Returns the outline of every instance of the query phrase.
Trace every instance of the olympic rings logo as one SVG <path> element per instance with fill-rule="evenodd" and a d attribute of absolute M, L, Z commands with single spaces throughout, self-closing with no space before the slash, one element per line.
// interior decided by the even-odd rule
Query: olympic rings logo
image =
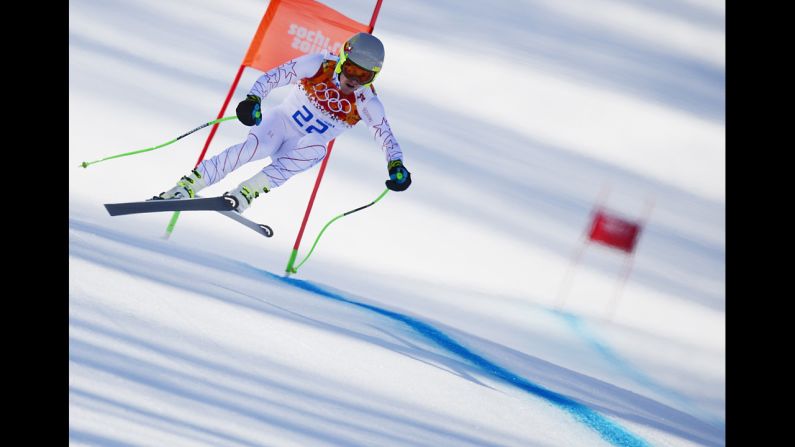
<path fill-rule="evenodd" d="M 340 94 L 338 90 L 329 88 L 325 83 L 320 83 L 313 86 L 314 91 L 319 102 L 325 102 L 330 110 L 335 113 L 344 112 L 342 113 L 349 114 L 352 110 L 352 105 L 346 98 L 340 98 Z"/>

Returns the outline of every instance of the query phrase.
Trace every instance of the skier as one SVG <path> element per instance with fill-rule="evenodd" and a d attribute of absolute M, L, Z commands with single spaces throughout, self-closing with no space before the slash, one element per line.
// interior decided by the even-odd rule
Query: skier
<path fill-rule="evenodd" d="M 384 47 L 379 39 L 367 33 L 358 33 L 345 42 L 337 57 L 329 52 L 305 55 L 289 61 L 265 73 L 256 81 L 245 99 L 236 108 L 237 117 L 245 126 L 253 126 L 245 140 L 202 162 L 187 175 L 182 177 L 174 187 L 158 196 L 162 199 L 193 198 L 199 190 L 216 183 L 243 164 L 270 156 L 273 162 L 226 194 L 236 197 L 237 211 L 242 213 L 260 195 L 280 186 L 296 174 L 307 170 L 326 157 L 326 144 L 362 120 L 367 124 L 385 155 L 389 177 L 385 184 L 392 191 L 403 191 L 411 185 L 411 175 L 403 164 L 403 154 L 386 118 L 383 106 L 372 84 L 383 65 Z M 273 89 L 293 84 L 292 91 L 280 105 L 263 111 L 260 104 Z"/>

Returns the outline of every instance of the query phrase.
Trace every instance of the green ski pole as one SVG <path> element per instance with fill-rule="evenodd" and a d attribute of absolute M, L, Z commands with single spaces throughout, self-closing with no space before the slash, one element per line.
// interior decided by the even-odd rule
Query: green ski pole
<path fill-rule="evenodd" d="M 288 268 L 288 273 L 297 273 L 297 271 L 309 258 L 313 252 L 321 237 L 326 230 L 331 224 L 339 219 L 364 209 L 375 204 L 383 198 L 389 191 L 387 187 L 375 200 L 368 204 L 344 213 L 337 216 L 324 225 L 314 242 L 309 252 L 303 260 L 295 267 Z M 293 262 L 298 252 L 294 252 L 291 257 L 290 264 Z"/>
<path fill-rule="evenodd" d="M 171 144 L 182 138 L 210 125 L 237 118 L 236 116 L 229 116 L 206 123 L 170 141 L 154 147 L 133 151 L 111 156 L 89 162 L 84 161 L 78 166 L 85 168 L 89 166 L 103 161 L 146 152 L 158 149 Z"/>

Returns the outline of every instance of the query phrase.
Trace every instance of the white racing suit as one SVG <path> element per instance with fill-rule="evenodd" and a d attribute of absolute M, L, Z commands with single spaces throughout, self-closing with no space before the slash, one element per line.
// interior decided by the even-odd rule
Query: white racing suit
<path fill-rule="evenodd" d="M 264 100 L 273 89 L 288 85 L 295 85 L 288 96 L 279 106 L 263 109 L 261 124 L 252 127 L 245 141 L 230 147 L 218 154 L 201 162 L 197 168 L 208 186 L 216 183 L 243 164 L 270 156 L 273 162 L 262 169 L 263 175 L 254 176 L 267 184 L 259 184 L 257 189 L 266 191 L 281 185 L 291 177 L 310 168 L 322 160 L 326 154 L 326 144 L 362 120 L 368 125 L 377 143 L 384 152 L 387 162 L 403 158 L 401 149 L 391 130 L 385 115 L 383 106 L 372 86 L 362 87 L 350 94 L 344 94 L 338 87 L 337 75 L 334 71 L 338 57 L 327 53 L 306 55 L 289 61 L 263 74 L 254 84 L 249 93 L 255 95 Z"/>

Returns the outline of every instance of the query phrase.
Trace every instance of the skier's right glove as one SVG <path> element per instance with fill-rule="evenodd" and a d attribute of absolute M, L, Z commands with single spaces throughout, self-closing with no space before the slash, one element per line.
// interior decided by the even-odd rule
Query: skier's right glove
<path fill-rule="evenodd" d="M 390 179 L 385 182 L 387 188 L 393 191 L 404 191 L 411 185 L 411 177 L 409 172 L 403 165 L 402 160 L 393 160 L 388 163 L 388 167 Z"/>
<path fill-rule="evenodd" d="M 244 125 L 249 126 L 259 125 L 261 121 L 261 102 L 259 97 L 255 95 L 249 94 L 245 99 L 239 103 L 236 109 L 236 114 L 238 118 Z"/>

